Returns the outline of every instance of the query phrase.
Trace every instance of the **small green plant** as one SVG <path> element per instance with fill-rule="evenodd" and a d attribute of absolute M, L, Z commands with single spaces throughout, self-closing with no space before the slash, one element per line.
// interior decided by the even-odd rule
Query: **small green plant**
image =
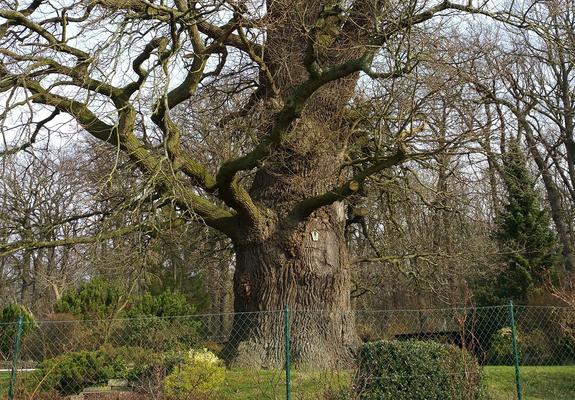
<path fill-rule="evenodd" d="M 144 348 L 129 346 L 114 347 L 108 344 L 106 344 L 99 349 L 114 365 L 121 367 L 114 378 L 120 378 L 128 380 L 133 383 L 136 383 L 144 378 L 149 373 L 151 369 L 164 364 L 164 357 L 160 354 L 156 353 Z"/>
<path fill-rule="evenodd" d="M 514 355 L 513 344 L 512 329 L 509 327 L 503 327 L 495 332 L 492 336 L 488 354 L 488 363 L 494 365 L 514 365 Z M 519 345 L 521 344 L 521 340 L 519 338 L 519 334 L 517 334 L 517 340 Z M 518 351 L 520 351 L 520 347 L 518 347 Z"/>
<path fill-rule="evenodd" d="M 435 342 L 415 341 L 379 341 L 362 345 L 358 356 L 359 367 L 354 380 L 354 389 L 358 399 L 365 400 L 392 399 L 397 400 L 476 400 L 482 398 L 481 376 L 479 366 L 475 358 L 467 352 L 453 346 L 441 344 Z"/>
<path fill-rule="evenodd" d="M 168 397 L 176 399 L 186 399 L 200 396 L 204 396 L 216 390 L 225 378 L 225 368 L 222 361 L 215 355 L 206 349 L 201 350 L 190 350 L 182 363 L 176 366 L 172 372 L 164 379 L 164 392 Z"/>

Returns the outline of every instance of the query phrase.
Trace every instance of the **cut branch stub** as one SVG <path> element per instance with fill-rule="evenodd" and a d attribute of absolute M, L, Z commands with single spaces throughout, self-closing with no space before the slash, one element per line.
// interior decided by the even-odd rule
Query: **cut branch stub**
<path fill-rule="evenodd" d="M 354 192 L 358 191 L 360 187 L 360 183 L 359 182 L 355 180 L 351 180 L 348 185 L 350 191 Z"/>

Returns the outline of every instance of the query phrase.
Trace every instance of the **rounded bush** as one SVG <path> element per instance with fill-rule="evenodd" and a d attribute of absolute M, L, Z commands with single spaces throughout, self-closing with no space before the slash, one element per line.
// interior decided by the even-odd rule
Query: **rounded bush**
<path fill-rule="evenodd" d="M 560 352 L 556 351 L 554 338 L 547 335 L 546 332 L 541 329 L 536 329 L 522 335 L 520 346 L 521 358 L 520 362 L 524 365 L 552 365 L 561 363 L 561 356 Z"/>
<path fill-rule="evenodd" d="M 81 351 L 68 353 L 43 361 L 40 365 L 39 371 L 43 390 L 55 390 L 62 394 L 74 394 L 89 386 L 106 383 L 108 379 L 121 378 L 126 374 L 127 368 L 125 361 L 120 358 L 113 358 L 101 350 L 96 351 Z"/>
<path fill-rule="evenodd" d="M 146 294 L 133 304 L 126 314 L 129 318 L 126 322 L 125 331 L 122 335 L 125 339 L 127 344 L 152 349 L 156 351 L 167 351 L 173 349 L 185 349 L 195 345 L 198 339 L 201 328 L 201 322 L 191 316 L 195 311 L 195 307 L 188 303 L 184 295 L 179 292 L 165 291 L 158 295 Z"/>
<path fill-rule="evenodd" d="M 164 380 L 164 392 L 168 397 L 178 399 L 187 399 L 202 395 L 208 394 L 216 389 L 225 380 L 225 368 L 222 361 L 215 355 L 206 349 L 201 350 L 190 350 L 182 364 L 178 365 Z"/>
<path fill-rule="evenodd" d="M 95 278 L 81 284 L 77 290 L 68 290 L 56 303 L 53 310 L 57 313 L 66 313 L 75 315 L 85 319 L 104 319 L 113 317 L 119 308 L 119 304 L 123 295 L 123 291 L 118 285 L 109 282 L 101 278 Z"/>
<path fill-rule="evenodd" d="M 379 341 L 365 344 L 361 348 L 358 355 L 359 367 L 354 380 L 354 389 L 359 399 L 366 400 L 386 399 L 401 400 L 475 400 L 481 398 L 480 369 L 476 359 L 469 353 L 454 346 L 422 341 Z"/>
<path fill-rule="evenodd" d="M 118 366 L 115 378 L 128 380 L 132 385 L 137 386 L 144 377 L 149 374 L 153 368 L 163 365 L 165 359 L 162 355 L 141 347 L 126 346 L 114 347 L 108 344 L 101 347 L 100 350 L 108 359 L 112 364 Z"/>

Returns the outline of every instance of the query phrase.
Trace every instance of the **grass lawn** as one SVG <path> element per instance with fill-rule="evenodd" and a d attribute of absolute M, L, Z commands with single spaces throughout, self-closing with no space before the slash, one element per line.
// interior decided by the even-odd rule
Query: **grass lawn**
<path fill-rule="evenodd" d="M 523 366 L 521 370 L 524 400 L 575 400 L 575 366 Z M 285 391 L 283 371 L 263 371 L 233 370 L 227 372 L 226 385 L 218 392 L 223 400 L 233 399 L 242 400 L 254 399 L 265 400 L 272 400 L 285 398 Z M 292 374 L 292 399 L 321 399 L 324 388 L 338 389 L 349 385 L 350 379 L 350 373 L 331 374 L 327 373 L 304 373 L 295 370 Z M 516 400 L 515 376 L 513 367 L 505 366 L 489 366 L 484 368 L 487 388 L 492 400 Z"/>
<path fill-rule="evenodd" d="M 2 397 L 2 395 L 6 394 L 8 390 L 10 375 L 8 372 L 0 372 L 0 400 Z"/>
<path fill-rule="evenodd" d="M 268 400 L 285 399 L 285 371 L 268 371 L 238 370 L 227 370 L 225 384 L 219 389 L 217 398 L 223 400 Z M 336 390 L 349 387 L 351 380 L 349 372 L 308 372 L 292 371 L 291 380 L 292 399 L 322 399 L 324 392 L 328 389 Z"/>
<path fill-rule="evenodd" d="M 223 400 L 270 400 L 285 399 L 284 371 L 264 370 L 256 371 L 252 370 L 234 369 L 226 372 L 226 381 L 218 391 L 217 398 Z M 523 366 L 521 370 L 524 400 L 575 400 L 575 366 Z M 340 389 L 350 385 L 350 374 L 345 372 L 336 373 L 308 372 L 292 371 L 292 399 L 322 399 L 325 388 Z M 514 369 L 508 366 L 489 366 L 484 368 L 487 388 L 492 400 L 516 400 Z M 1 372 L 0 377 L 0 400 L 8 391 L 9 373 Z"/>
<path fill-rule="evenodd" d="M 521 374 L 523 390 L 523 398 L 526 400 L 571 400 L 575 399 L 575 366 L 524 366 L 520 368 Z M 506 366 L 489 366 L 484 369 L 485 373 L 488 390 L 494 400 L 516 400 L 515 377 L 514 368 Z"/>

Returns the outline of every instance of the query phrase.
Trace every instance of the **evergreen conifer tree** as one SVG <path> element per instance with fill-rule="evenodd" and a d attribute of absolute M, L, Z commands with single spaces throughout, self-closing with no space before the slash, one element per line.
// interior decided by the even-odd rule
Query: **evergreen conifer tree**
<path fill-rule="evenodd" d="M 541 205 L 541 201 L 535 184 L 535 180 L 528 168 L 525 156 L 521 150 L 517 141 L 513 141 L 503 159 L 502 177 L 507 194 L 505 206 L 498 217 L 495 237 L 499 244 L 503 260 L 506 266 L 496 279 L 493 295 L 499 302 L 511 299 L 520 302 L 525 302 L 531 289 L 543 280 L 547 273 L 552 273 L 559 260 L 559 254 L 556 237 L 550 225 L 550 218 L 548 212 Z"/>

